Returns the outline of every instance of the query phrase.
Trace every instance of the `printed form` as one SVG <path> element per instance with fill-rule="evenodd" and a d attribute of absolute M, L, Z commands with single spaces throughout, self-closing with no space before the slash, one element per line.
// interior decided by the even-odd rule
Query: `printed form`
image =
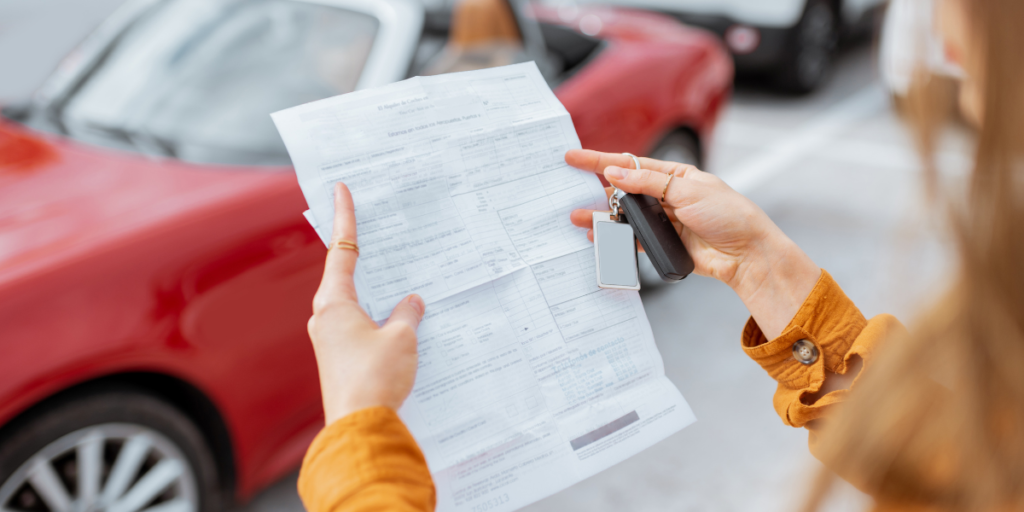
<path fill-rule="evenodd" d="M 607 209 L 606 195 L 597 177 L 566 166 L 564 152 L 581 147 L 570 117 L 532 63 L 413 79 L 299 106 L 272 115 L 291 156 L 310 211 L 305 214 L 323 240 L 331 240 L 334 184 L 342 180 L 353 192 L 361 253 L 355 275 L 360 302 L 375 321 L 382 321 L 405 295 L 418 292 L 428 305 L 418 332 L 420 362 L 414 389 L 399 413 L 423 450 L 437 487 L 439 511 L 479 512 L 515 510 L 565 488 L 636 454 L 696 420 L 680 391 L 664 376 L 664 366 L 637 292 L 597 288 L 594 250 L 584 231 L 570 224 L 569 213 L 576 208 Z"/>

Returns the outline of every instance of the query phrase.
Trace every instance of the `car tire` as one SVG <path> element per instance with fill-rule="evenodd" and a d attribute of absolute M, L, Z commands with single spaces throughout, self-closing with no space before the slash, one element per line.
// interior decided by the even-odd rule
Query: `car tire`
<path fill-rule="evenodd" d="M 650 154 L 650 157 L 659 160 L 677 162 L 701 167 L 701 158 L 700 147 L 695 137 L 685 131 L 674 131 L 661 140 Z"/>
<path fill-rule="evenodd" d="M 213 457 L 200 431 L 182 412 L 159 398 L 135 390 L 104 390 L 60 400 L 9 425 L 0 439 L 0 509 L 17 511 L 74 510 L 106 511 L 129 510 L 158 510 L 162 512 L 215 512 L 221 509 L 218 477 Z"/>
<path fill-rule="evenodd" d="M 839 19 L 835 6 L 830 0 L 808 0 L 800 20 L 787 34 L 785 57 L 777 76 L 778 85 L 785 91 L 797 94 L 805 94 L 814 90 L 824 82 L 830 72 L 835 51 L 839 38 Z"/>
<path fill-rule="evenodd" d="M 672 132 L 660 141 L 654 150 L 650 153 L 650 157 L 659 160 L 677 162 L 692 165 L 700 168 L 702 164 L 700 146 L 696 138 L 687 131 L 678 130 Z M 642 293 L 645 290 L 651 291 L 661 289 L 671 284 L 662 280 L 645 253 L 638 253 L 638 267 Z"/>

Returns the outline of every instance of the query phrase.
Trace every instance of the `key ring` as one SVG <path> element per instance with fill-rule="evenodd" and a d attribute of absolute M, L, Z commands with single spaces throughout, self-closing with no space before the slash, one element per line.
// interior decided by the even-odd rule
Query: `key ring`
<path fill-rule="evenodd" d="M 620 205 L 619 203 L 620 195 L 622 191 L 616 187 L 613 186 L 613 191 L 609 198 L 609 205 L 611 212 L 611 219 L 617 221 L 619 220 Z"/>
<path fill-rule="evenodd" d="M 619 201 L 626 193 L 613 185 L 613 192 L 609 197 L 609 205 L 611 212 L 611 219 L 618 221 L 619 219 L 620 206 Z M 632 158 L 636 170 L 640 170 L 641 168 L 638 157 L 630 153 L 624 153 L 622 154 Z"/>
<path fill-rule="evenodd" d="M 634 163 L 635 167 L 636 170 L 640 170 L 641 166 L 638 157 L 630 153 L 624 153 L 622 154 L 631 157 Z"/>

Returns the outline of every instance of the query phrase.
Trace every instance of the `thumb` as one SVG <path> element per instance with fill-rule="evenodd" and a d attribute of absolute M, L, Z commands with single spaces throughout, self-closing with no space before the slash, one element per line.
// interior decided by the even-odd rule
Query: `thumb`
<path fill-rule="evenodd" d="M 415 332 L 423 316 L 425 309 L 425 305 L 422 299 L 419 295 L 413 294 L 402 300 L 393 310 L 391 315 L 385 325 L 386 326 L 398 323 L 404 323 L 409 325 Z"/>
<path fill-rule="evenodd" d="M 661 198 L 667 184 L 672 175 L 647 169 L 631 169 L 615 166 L 610 166 L 605 169 L 604 175 L 609 182 L 626 193 L 643 194 L 657 198 Z M 675 188 L 680 180 L 673 180 L 669 187 Z"/>

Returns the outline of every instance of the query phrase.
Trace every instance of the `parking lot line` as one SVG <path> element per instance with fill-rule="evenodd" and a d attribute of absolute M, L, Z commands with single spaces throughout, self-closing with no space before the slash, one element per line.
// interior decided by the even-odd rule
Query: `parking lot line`
<path fill-rule="evenodd" d="M 748 194 L 771 178 L 783 172 L 801 157 L 822 144 L 828 142 L 841 131 L 861 120 L 877 114 L 888 108 L 889 100 L 884 90 L 877 83 L 862 89 L 831 107 L 796 130 L 783 142 L 755 155 L 719 175 L 733 188 L 743 194 Z"/>

